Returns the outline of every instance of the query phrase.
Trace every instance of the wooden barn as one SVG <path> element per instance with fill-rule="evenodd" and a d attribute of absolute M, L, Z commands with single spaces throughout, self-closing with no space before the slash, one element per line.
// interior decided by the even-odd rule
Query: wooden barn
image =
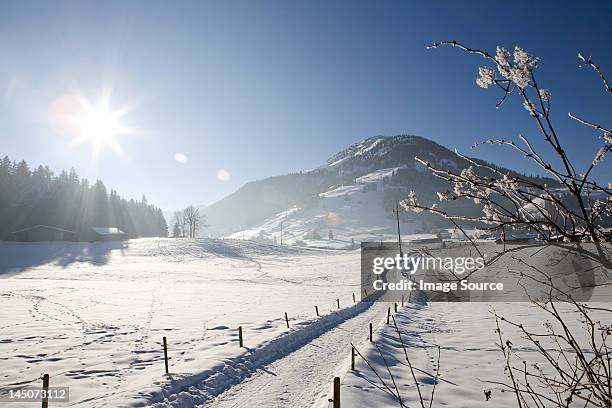
<path fill-rule="evenodd" d="M 16 241 L 28 242 L 39 241 L 74 241 L 75 237 L 75 232 L 51 226 L 43 225 L 37 225 L 12 232 L 11 236 L 11 240 Z"/>
<path fill-rule="evenodd" d="M 92 241 L 117 241 L 125 239 L 126 234 L 118 228 L 114 227 L 92 227 Z"/>

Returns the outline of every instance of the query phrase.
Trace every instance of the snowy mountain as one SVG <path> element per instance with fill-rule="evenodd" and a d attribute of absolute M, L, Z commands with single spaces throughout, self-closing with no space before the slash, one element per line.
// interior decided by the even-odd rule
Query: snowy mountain
<path fill-rule="evenodd" d="M 284 243 L 297 243 L 318 246 L 345 248 L 367 239 L 374 240 L 387 239 L 396 234 L 397 226 L 394 211 L 396 203 L 405 197 L 409 190 L 415 190 L 423 203 L 437 201 L 435 193 L 449 187 L 445 182 L 433 176 L 421 165 L 414 161 L 414 157 L 418 156 L 438 166 L 458 170 L 470 165 L 449 149 L 420 136 L 400 135 L 395 137 L 383 136 L 372 137 L 350 146 L 334 155 L 323 165 L 312 170 L 273 177 L 249 183 L 232 194 L 207 208 L 205 212 L 210 226 L 204 235 L 221 236 L 242 239 L 256 239 L 279 242 L 281 238 L 281 223 Z M 440 221 L 429 215 L 418 215 L 401 213 L 401 228 L 403 235 L 424 232 Z M 472 204 L 452 203 L 461 210 L 465 212 L 478 211 Z"/>

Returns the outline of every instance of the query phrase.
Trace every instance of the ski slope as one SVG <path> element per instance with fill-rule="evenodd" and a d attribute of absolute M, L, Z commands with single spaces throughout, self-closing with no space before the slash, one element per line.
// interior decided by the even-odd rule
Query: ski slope
<path fill-rule="evenodd" d="M 319 195 L 319 200 L 313 208 L 294 207 L 273 216 L 256 226 L 231 234 L 228 238 L 237 239 L 253 239 L 265 242 L 280 241 L 282 223 L 283 242 L 289 244 L 297 244 L 304 246 L 324 248 L 347 249 L 354 248 L 362 241 L 380 241 L 397 239 L 397 226 L 395 217 L 384 210 L 384 188 L 393 188 L 384 184 L 384 179 L 389 177 L 404 166 L 377 170 L 354 179 L 352 184 L 333 187 Z M 404 222 L 402 219 L 400 227 L 403 234 L 412 234 L 420 230 L 420 224 L 414 221 Z M 334 237 L 329 236 L 330 230 Z"/>

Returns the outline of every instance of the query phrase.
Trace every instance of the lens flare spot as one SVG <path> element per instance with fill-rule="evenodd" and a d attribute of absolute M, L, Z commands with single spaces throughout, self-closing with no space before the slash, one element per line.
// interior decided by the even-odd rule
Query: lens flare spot
<path fill-rule="evenodd" d="M 185 164 L 189 162 L 189 158 L 184 154 L 180 153 L 175 153 L 174 156 L 173 155 L 175 161 L 182 164 Z"/>
<path fill-rule="evenodd" d="M 220 169 L 217 173 L 217 178 L 219 181 L 226 182 L 230 180 L 231 176 L 231 175 L 228 171 L 224 169 Z"/>

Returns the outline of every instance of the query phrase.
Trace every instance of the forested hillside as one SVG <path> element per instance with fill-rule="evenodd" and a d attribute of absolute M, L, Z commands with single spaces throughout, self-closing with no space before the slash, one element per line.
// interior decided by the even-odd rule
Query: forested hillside
<path fill-rule="evenodd" d="M 32 171 L 25 161 L 18 162 L 11 161 L 7 156 L 0 161 L 0 239 L 10 239 L 11 232 L 24 228 L 40 224 L 67 229 L 76 232 L 76 240 L 88 240 L 92 227 L 117 227 L 124 231 L 129 238 L 156 236 L 167 236 L 167 225 L 161 210 L 147 202 L 144 195 L 140 201 L 123 199 L 113 190 L 108 191 L 100 179 L 91 185 L 87 179 L 81 179 L 73 169 L 54 175 L 47 166 L 39 166 Z"/>

